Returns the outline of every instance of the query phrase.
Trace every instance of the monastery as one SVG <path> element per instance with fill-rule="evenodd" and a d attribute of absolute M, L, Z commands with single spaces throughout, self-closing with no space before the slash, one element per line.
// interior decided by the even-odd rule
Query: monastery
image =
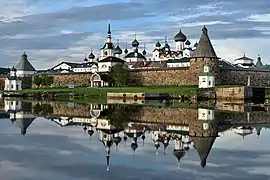
<path fill-rule="evenodd" d="M 54 76 L 54 82 L 53 86 L 67 86 L 71 84 L 78 86 L 108 86 L 106 75 L 114 65 L 121 63 L 126 63 L 131 72 L 133 79 L 131 80 L 134 85 L 154 86 L 187 85 L 197 85 L 201 84 L 200 88 L 205 88 L 212 87 L 216 84 L 238 84 L 245 85 L 249 75 L 251 79 L 251 85 L 267 85 L 270 80 L 270 73 L 268 65 L 263 65 L 260 55 L 255 62 L 244 54 L 243 57 L 237 58 L 233 64 L 219 58 L 216 54 L 208 34 L 208 30 L 205 26 L 202 28 L 200 40 L 192 44 L 180 27 L 179 31 L 174 37 L 175 44 L 173 49 L 169 44 L 166 37 L 163 46 L 159 39 L 154 46 L 152 53 L 152 58 L 146 58 L 147 53 L 144 45 L 141 49 L 139 40 L 135 36 L 131 44 L 131 49 L 128 49 L 127 43 L 124 50 L 122 50 L 117 40 L 116 46 L 112 41 L 112 36 L 111 25 L 109 21 L 107 32 L 107 39 L 100 51 L 100 56 L 95 56 L 92 50 L 88 56 L 83 59 L 81 63 L 69 62 L 62 62 L 49 69 L 37 71 L 31 64 L 28 59 L 26 53 L 23 54 L 19 63 L 14 67 L 10 69 L 10 74 L 5 80 L 5 90 L 18 90 L 31 87 L 29 77 L 36 75 L 45 74 Z M 205 79 L 211 81 L 208 86 Z M 199 78 L 200 75 L 204 77 Z"/>

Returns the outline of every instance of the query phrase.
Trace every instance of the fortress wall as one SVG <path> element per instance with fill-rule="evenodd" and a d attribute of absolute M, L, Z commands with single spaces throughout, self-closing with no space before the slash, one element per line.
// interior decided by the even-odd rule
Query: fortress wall
<path fill-rule="evenodd" d="M 151 86 L 173 86 L 178 85 L 176 86 L 191 85 L 196 85 L 198 80 L 197 81 L 198 78 L 192 75 L 189 68 L 174 68 L 172 69 L 166 68 L 162 69 L 155 69 L 141 70 L 131 71 L 131 78 L 132 84 L 136 85 Z"/>
<path fill-rule="evenodd" d="M 162 123 L 167 124 L 165 123 L 180 124 L 188 124 L 189 122 L 190 121 L 197 120 L 198 116 L 198 110 L 196 109 L 175 108 L 167 107 L 158 108 L 148 107 L 143 107 L 140 111 L 136 113 L 135 119 L 139 121 L 139 122 L 156 123 Z"/>
<path fill-rule="evenodd" d="M 4 90 L 3 89 L 5 88 L 5 81 L 6 77 L 0 77 L 0 89 Z"/>
<path fill-rule="evenodd" d="M 91 86 L 90 78 L 92 75 L 92 73 L 71 73 L 67 74 L 59 74 L 51 75 L 54 77 L 54 81 L 53 86 L 56 87 L 66 87 L 70 85 L 71 84 L 75 84 L 77 86 Z"/>
<path fill-rule="evenodd" d="M 227 70 L 224 69 L 220 71 L 220 79 L 222 84 L 226 84 L 243 85 L 247 85 L 248 77 L 249 75 L 250 77 L 250 84 L 253 86 L 264 86 L 269 84 L 270 82 L 270 71 L 258 70 L 251 69 L 243 70 Z"/>

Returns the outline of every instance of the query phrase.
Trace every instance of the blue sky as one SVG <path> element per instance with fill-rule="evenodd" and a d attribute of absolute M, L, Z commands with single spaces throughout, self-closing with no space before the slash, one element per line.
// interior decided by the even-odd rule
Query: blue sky
<path fill-rule="evenodd" d="M 144 43 L 149 56 L 151 56 L 151 52 L 157 39 L 163 40 L 165 36 L 168 36 L 171 47 L 175 46 L 173 40 L 174 35 L 179 31 L 180 25 L 193 44 L 200 36 L 202 26 L 206 25 L 218 56 L 227 60 L 231 61 L 246 53 L 247 56 L 256 59 L 258 54 L 261 54 L 263 63 L 270 63 L 270 58 L 267 52 L 270 44 L 268 39 L 270 35 L 270 3 L 265 0 L 243 0 L 240 4 L 238 0 L 192 0 L 188 1 L 184 0 L 116 0 L 112 1 L 106 0 L 67 0 L 63 1 L 47 0 L 1 0 L 0 5 L 0 53 L 1 57 L 0 66 L 10 67 L 16 64 L 24 50 L 29 55 L 29 59 L 37 69 L 49 68 L 62 61 L 82 62 L 85 52 L 89 53 L 92 47 L 95 54 L 98 55 L 98 49 L 105 43 L 108 17 L 110 17 L 112 25 L 112 36 L 115 43 L 119 38 L 121 47 L 125 49 L 125 43 L 129 42 L 129 48 L 136 32 L 137 38 L 141 44 L 141 51 Z"/>

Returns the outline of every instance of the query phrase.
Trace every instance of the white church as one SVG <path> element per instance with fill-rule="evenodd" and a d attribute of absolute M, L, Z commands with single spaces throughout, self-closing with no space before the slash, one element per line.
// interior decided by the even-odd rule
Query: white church
<path fill-rule="evenodd" d="M 3 90 L 9 91 L 13 91 L 22 90 L 23 86 L 23 80 L 28 77 L 31 77 L 34 73 L 35 75 L 36 71 L 35 69 L 29 61 L 28 61 L 26 53 L 23 53 L 21 57 L 21 59 L 17 65 L 10 70 L 10 76 L 5 79 L 5 89 Z"/>

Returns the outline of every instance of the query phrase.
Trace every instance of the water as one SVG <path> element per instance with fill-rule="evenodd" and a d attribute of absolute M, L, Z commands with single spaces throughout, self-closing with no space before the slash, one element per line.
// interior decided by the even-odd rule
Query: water
<path fill-rule="evenodd" d="M 189 105 L 185 103 L 151 103 L 147 106 L 135 105 L 89 104 L 84 104 L 60 102 L 26 102 L 6 100 L 0 103 L 1 118 L 0 123 L 0 171 L 1 179 L 12 180 L 48 180 L 55 179 L 59 180 L 114 179 L 208 179 L 270 179 L 270 147 L 269 143 L 270 133 L 270 113 L 267 108 L 241 104 L 231 105 L 220 103 L 208 107 L 197 105 Z"/>

